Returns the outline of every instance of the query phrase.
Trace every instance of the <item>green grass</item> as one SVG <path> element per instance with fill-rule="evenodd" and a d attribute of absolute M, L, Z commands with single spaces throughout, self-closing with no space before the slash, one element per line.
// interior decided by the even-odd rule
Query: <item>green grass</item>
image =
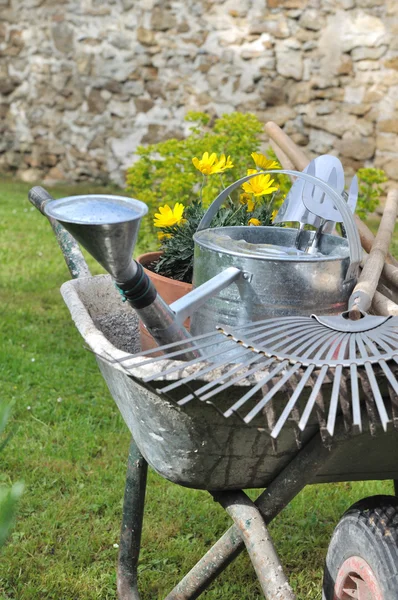
<path fill-rule="evenodd" d="M 116 598 L 115 572 L 121 513 L 129 435 L 90 353 L 83 349 L 83 343 L 59 294 L 59 286 L 70 277 L 47 220 L 31 207 L 27 199 L 28 185 L 4 180 L 0 184 L 0 335 L 0 401 L 15 400 L 11 426 L 15 435 L 1 455 L 0 483 L 22 480 L 26 486 L 16 525 L 7 545 L 2 549 L 0 565 L 0 600 L 104 600 Z M 150 471 L 140 567 L 142 600 L 162 599 L 229 525 L 227 514 L 204 492 L 188 490 L 172 484 Z M 325 485 L 308 488 L 293 501 L 271 526 L 276 545 L 299 599 L 319 600 L 324 556 L 334 527 L 344 510 L 359 498 L 377 493 L 392 493 L 390 481 Z M 211 587 L 204 597 L 210 600 L 250 600 L 262 597 L 247 555 L 243 554 Z M 56 197 L 77 193 L 75 188 L 52 190 Z M 79 194 L 94 189 L 78 187 Z M 94 273 L 100 269 L 90 260 Z"/>

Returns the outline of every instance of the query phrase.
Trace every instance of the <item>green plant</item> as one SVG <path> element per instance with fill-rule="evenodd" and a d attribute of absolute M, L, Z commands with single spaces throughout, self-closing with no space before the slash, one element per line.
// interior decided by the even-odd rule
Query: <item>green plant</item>
<path fill-rule="evenodd" d="M 4 486 L 0 486 L 0 548 L 2 547 L 6 540 L 13 524 L 15 517 L 17 502 L 22 493 L 23 487 L 22 483 L 15 483 L 11 488 Z M 11 405 L 1 401 L 0 406 L 0 452 L 4 449 L 11 436 L 11 432 L 1 441 L 1 436 L 3 435 L 11 410 Z"/>
<path fill-rule="evenodd" d="M 356 212 L 361 219 L 365 218 L 368 214 L 373 213 L 379 202 L 380 196 L 382 196 L 384 192 L 382 185 L 384 183 L 388 180 L 384 171 L 380 169 L 372 168 L 362 168 L 357 171 L 359 186 L 359 192 Z"/>
<path fill-rule="evenodd" d="M 202 200 L 205 207 L 216 197 L 220 190 L 221 182 L 226 186 L 245 174 L 246 170 L 254 166 L 250 155 L 260 148 L 263 125 L 253 114 L 232 113 L 212 121 L 207 114 L 189 112 L 185 120 L 191 124 L 190 133 L 185 139 L 172 139 L 145 147 L 141 146 L 136 150 L 139 158 L 127 171 L 126 180 L 126 191 L 132 196 L 144 201 L 149 207 L 149 218 L 145 219 L 142 225 L 143 232 L 155 234 L 153 218 L 159 207 L 166 204 L 173 205 L 178 202 L 186 206 L 201 194 Z M 232 157 L 234 166 L 219 177 L 208 178 L 204 186 L 198 177 L 198 172 L 192 162 L 193 157 L 202 156 L 205 152 Z"/>
<path fill-rule="evenodd" d="M 281 167 L 275 157 L 269 158 L 256 152 L 261 142 L 262 123 L 252 114 L 231 113 L 211 123 L 209 116 L 203 113 L 188 113 L 186 120 L 192 124 L 189 136 L 182 140 L 170 140 L 138 149 L 140 159 L 127 171 L 127 191 L 147 203 L 149 207 L 149 217 L 143 225 L 144 232 L 157 228 L 163 254 L 155 268 L 156 273 L 181 281 L 190 282 L 192 277 L 194 245 L 193 236 L 206 209 L 223 188 L 249 172 L 255 173 L 254 165 L 259 170 Z M 247 189 L 232 194 L 213 220 L 212 226 L 272 225 L 272 212 L 285 196 L 269 176 L 261 176 L 247 184 Z M 285 189 L 288 179 L 278 175 L 275 180 L 281 178 Z M 268 200 L 258 199 L 266 194 Z"/>

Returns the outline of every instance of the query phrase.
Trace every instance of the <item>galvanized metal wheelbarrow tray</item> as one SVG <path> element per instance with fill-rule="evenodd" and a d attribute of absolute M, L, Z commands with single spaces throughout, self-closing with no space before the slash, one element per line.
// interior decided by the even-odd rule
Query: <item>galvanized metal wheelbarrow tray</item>
<path fill-rule="evenodd" d="M 232 417 L 228 422 L 216 412 L 191 403 L 183 410 L 167 399 L 153 394 L 124 372 L 118 363 L 127 353 L 105 336 L 100 324 L 111 314 L 115 321 L 125 322 L 126 313 L 133 315 L 132 308 L 122 304 L 109 276 L 92 277 L 75 241 L 55 220 L 51 222 L 73 279 L 60 288 L 76 325 L 89 348 L 95 353 L 98 364 L 113 397 L 133 437 L 130 448 L 124 502 L 118 568 L 118 595 L 121 600 L 139 600 L 137 573 L 144 508 L 147 468 L 148 464 L 169 481 L 189 487 L 208 490 L 230 515 L 234 524 L 168 595 L 166 600 L 185 600 L 197 598 L 229 563 L 246 547 L 265 596 L 273 600 L 294 600 L 295 596 L 289 585 L 266 526 L 307 484 L 353 480 L 398 479 L 398 434 L 393 428 L 386 432 L 366 429 L 354 437 L 346 429 L 342 418 L 337 422 L 335 435 L 328 445 L 323 444 L 316 421 L 306 429 L 302 438 L 297 440 L 294 422 L 283 429 L 276 447 L 266 431 L 259 431 L 255 419 L 249 426 Z M 266 487 L 254 504 L 241 489 Z"/>

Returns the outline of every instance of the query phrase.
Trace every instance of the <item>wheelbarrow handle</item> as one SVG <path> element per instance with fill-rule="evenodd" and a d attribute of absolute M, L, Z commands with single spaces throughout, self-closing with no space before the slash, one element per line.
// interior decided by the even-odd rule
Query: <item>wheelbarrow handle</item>
<path fill-rule="evenodd" d="M 52 227 L 68 268 L 73 278 L 88 277 L 91 273 L 83 255 L 76 241 L 70 233 L 55 219 L 47 216 L 44 211 L 46 204 L 54 199 L 47 190 L 39 186 L 35 186 L 29 191 L 28 196 L 29 200 L 41 213 L 47 217 Z"/>

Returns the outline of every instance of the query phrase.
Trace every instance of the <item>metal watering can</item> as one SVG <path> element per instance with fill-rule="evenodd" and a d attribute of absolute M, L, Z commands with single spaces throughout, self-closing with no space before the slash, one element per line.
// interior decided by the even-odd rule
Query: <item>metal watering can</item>
<path fill-rule="evenodd" d="M 297 229 L 278 227 L 245 226 L 208 229 L 212 219 L 228 194 L 248 178 L 243 178 L 235 183 L 217 197 L 203 218 L 194 237 L 195 245 L 193 285 L 200 290 L 203 283 L 233 267 L 239 269 L 241 277 L 197 309 L 191 319 L 191 334 L 196 335 L 214 330 L 216 325 L 237 326 L 267 318 L 299 315 L 308 316 L 321 310 L 323 314 L 338 314 L 346 309 L 348 300 L 356 282 L 361 252 L 361 246 L 352 216 L 341 196 L 334 191 L 333 200 L 337 194 L 340 202 L 334 202 L 341 212 L 348 235 L 347 239 L 327 234 L 321 235 L 317 254 L 305 254 L 304 249 L 309 246 L 314 235 L 314 231 L 302 231 L 298 250 L 296 246 Z M 300 173 L 301 178 L 307 180 L 305 173 Z M 345 212 L 340 209 L 344 203 Z M 277 252 L 275 247 L 280 247 L 281 251 Z"/>
<path fill-rule="evenodd" d="M 92 256 L 111 274 L 123 296 L 134 309 L 158 344 L 187 344 L 186 360 L 197 358 L 196 349 L 189 349 L 190 334 L 182 324 L 188 316 L 192 316 L 192 326 L 195 332 L 209 329 L 210 323 L 203 323 L 202 311 L 206 302 L 215 302 L 221 320 L 233 297 L 236 307 L 227 323 L 235 324 L 246 318 L 264 318 L 270 314 L 267 302 L 271 297 L 274 284 L 271 276 L 274 262 L 229 251 L 225 252 L 209 247 L 202 237 L 208 232 L 204 231 L 228 195 L 243 183 L 262 173 L 284 173 L 300 177 L 317 186 L 330 196 L 343 217 L 349 243 L 342 239 L 339 244 L 346 245 L 347 257 L 326 256 L 322 262 L 312 256 L 302 261 L 296 261 L 295 269 L 287 268 L 286 261 L 275 261 L 281 267 L 277 285 L 282 286 L 283 277 L 291 271 L 303 274 L 298 278 L 304 282 L 306 276 L 314 285 L 317 277 L 322 275 L 322 268 L 317 263 L 331 263 L 330 270 L 331 281 L 324 296 L 325 303 L 332 291 L 337 304 L 329 310 L 338 313 L 351 291 L 355 283 L 361 258 L 361 248 L 358 234 L 351 214 L 341 196 L 323 181 L 305 173 L 287 170 L 270 170 L 246 176 L 228 187 L 216 198 L 203 218 L 194 237 L 196 246 L 194 290 L 169 306 L 161 298 L 140 265 L 131 258 L 141 218 L 147 213 L 147 205 L 137 200 L 115 196 L 78 196 L 53 200 L 43 188 L 33 188 L 29 194 L 30 200 L 51 219 L 61 223 Z M 255 230 L 273 230 L 268 235 L 274 235 L 277 229 L 285 238 L 289 229 L 262 228 L 230 228 L 248 230 L 249 236 L 256 235 Z M 298 311 L 303 314 L 302 302 L 296 305 L 291 301 L 289 311 Z M 202 265 L 207 252 L 211 260 L 206 270 Z M 230 287 L 228 295 L 218 295 Z M 331 245 L 342 238 L 332 238 Z M 294 278 L 290 277 L 290 286 L 294 285 Z M 248 307 L 240 310 L 238 303 Z M 219 230 L 210 230 L 210 236 Z M 326 309 L 317 302 L 317 308 Z M 265 263 L 273 263 L 265 269 Z M 296 230 L 290 230 L 294 236 Z"/>

